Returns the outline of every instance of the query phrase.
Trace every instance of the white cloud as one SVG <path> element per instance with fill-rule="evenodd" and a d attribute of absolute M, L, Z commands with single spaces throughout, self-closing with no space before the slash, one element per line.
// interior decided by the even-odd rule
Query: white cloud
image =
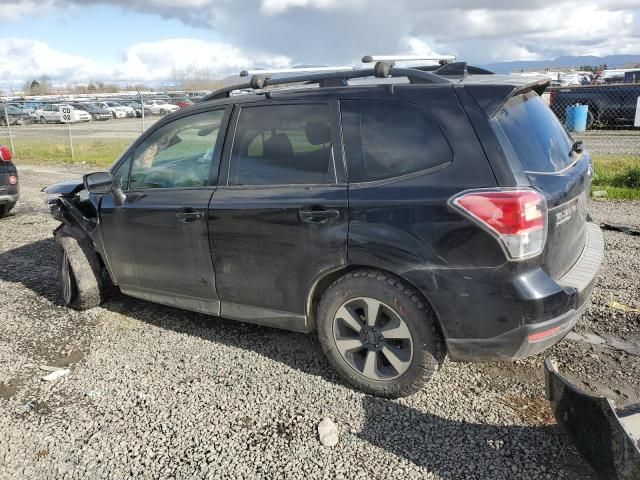
<path fill-rule="evenodd" d="M 48 11 L 52 4 L 52 0 L 43 0 L 39 1 L 35 0 L 0 0 L 0 20 L 5 21 L 15 20 L 20 17 L 42 13 Z"/>
<path fill-rule="evenodd" d="M 237 72 L 244 68 L 259 65 L 281 68 L 291 64 L 291 60 L 285 56 L 264 54 L 257 52 L 248 53 L 238 48 L 226 44 L 195 39 L 173 39 L 135 44 L 123 50 L 120 61 L 112 63 L 100 63 L 84 57 L 71 55 L 53 49 L 43 42 L 31 39 L 15 38 L 0 38 L 0 58 L 4 59 L 0 66 L 0 78 L 6 81 L 11 78 L 13 88 L 19 88 L 25 80 L 46 75 L 58 83 L 70 82 L 107 81 L 153 83 L 172 81 L 182 76 L 214 79 Z"/>
<path fill-rule="evenodd" d="M 261 11 L 268 15 L 275 15 L 283 13 L 292 8 L 310 8 L 322 10 L 341 9 L 346 7 L 364 3 L 358 0 L 261 0 Z"/>

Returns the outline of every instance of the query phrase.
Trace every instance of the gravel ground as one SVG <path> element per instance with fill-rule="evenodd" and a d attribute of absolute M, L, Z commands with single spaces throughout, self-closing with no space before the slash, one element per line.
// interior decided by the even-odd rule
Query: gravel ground
<path fill-rule="evenodd" d="M 474 365 L 446 363 L 443 371 L 424 390 L 407 399 L 392 401 L 366 396 L 345 386 L 327 364 L 314 337 L 218 319 L 120 296 L 89 312 L 80 313 L 61 307 L 54 269 L 52 231 L 56 225 L 46 211 L 38 191 L 42 186 L 83 172 L 22 167 L 22 199 L 13 215 L 1 221 L 0 245 L 0 478 L 301 478 L 564 479 L 593 479 L 590 468 L 577 456 L 555 424 L 544 396 L 543 354 L 521 362 Z M 608 306 L 612 300 L 631 307 L 640 307 L 640 238 L 606 230 L 606 257 L 593 303 L 576 329 L 631 341 L 640 341 L 640 314 L 618 311 Z M 549 352 L 566 371 L 592 389 L 610 391 L 618 401 L 640 399 L 639 358 L 615 349 L 565 340 Z M 593 202 L 592 211 L 595 220 L 626 224 L 640 222 L 640 202 Z M 317 424 L 327 416 L 337 424 L 341 441 L 331 449 L 318 443 Z M 44 383 L 42 366 L 69 366 L 70 373 L 57 381 Z"/>
<path fill-rule="evenodd" d="M 610 155 L 637 156 L 640 152 L 640 129 L 634 129 L 616 130 L 610 129 L 608 130 L 592 130 L 582 133 L 576 133 L 572 134 L 575 140 L 582 140 L 585 146 L 592 155 Z"/>

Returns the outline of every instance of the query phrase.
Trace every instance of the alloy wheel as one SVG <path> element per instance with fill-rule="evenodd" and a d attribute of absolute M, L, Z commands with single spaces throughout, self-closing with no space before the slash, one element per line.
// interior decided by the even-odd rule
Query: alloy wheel
<path fill-rule="evenodd" d="M 413 341 L 411 333 L 406 323 L 398 313 L 388 305 L 378 300 L 368 297 L 359 297 L 346 301 L 336 312 L 333 322 L 333 338 L 340 355 L 356 372 L 370 379 L 378 381 L 385 381 L 394 379 L 402 375 L 409 369 L 413 356 Z"/>
<path fill-rule="evenodd" d="M 63 290 L 63 299 L 65 304 L 70 304 L 72 300 L 73 290 L 73 282 L 71 269 L 69 261 L 65 251 L 62 258 L 61 273 L 61 278 Z"/>

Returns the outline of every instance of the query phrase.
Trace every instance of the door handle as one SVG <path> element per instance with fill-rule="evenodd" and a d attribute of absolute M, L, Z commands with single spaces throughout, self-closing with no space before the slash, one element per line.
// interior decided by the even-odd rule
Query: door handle
<path fill-rule="evenodd" d="M 304 207 L 299 210 L 299 217 L 302 222 L 307 223 L 325 223 L 330 220 L 339 218 L 340 214 L 339 210 L 335 209 L 327 208 L 323 206 L 313 206 L 309 207 Z"/>
<path fill-rule="evenodd" d="M 179 212 L 175 214 L 178 220 L 184 223 L 191 223 L 200 220 L 204 218 L 204 213 L 196 210 L 192 208 L 184 208 Z"/>

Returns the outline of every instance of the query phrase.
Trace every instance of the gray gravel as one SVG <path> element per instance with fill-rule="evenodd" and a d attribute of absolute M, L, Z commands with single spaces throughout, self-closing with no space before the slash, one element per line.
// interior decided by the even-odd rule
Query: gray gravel
<path fill-rule="evenodd" d="M 475 365 L 446 363 L 443 372 L 421 392 L 407 399 L 392 401 L 366 396 L 345 386 L 327 364 L 314 337 L 218 319 L 119 296 L 90 312 L 80 313 L 61 307 L 55 276 L 51 231 L 57 226 L 47 213 L 37 192 L 43 185 L 72 176 L 74 172 L 21 166 L 22 200 L 14 214 L 0 222 L 0 395 L 0 478 L 299 478 L 574 479 L 590 479 L 590 468 L 578 457 L 557 428 L 545 400 L 542 371 L 543 354 L 522 362 Z M 577 329 L 632 339 L 640 332 L 640 315 L 621 313 L 606 306 L 610 299 L 638 307 L 640 277 L 639 238 L 606 231 L 607 253 L 593 305 Z M 640 394 L 638 360 L 624 353 L 578 342 L 566 341 L 551 349 L 561 368 L 599 388 L 607 388 L 621 400 Z M 640 219 L 640 203 L 597 202 L 592 205 L 594 218 L 624 224 Z M 318 440 L 318 425 L 326 416 L 336 423 L 341 441 L 334 447 L 323 447 Z M 69 367 L 72 372 L 57 381 L 45 383 L 41 366 Z"/>
<path fill-rule="evenodd" d="M 607 130 L 592 130 L 582 133 L 576 133 L 572 134 L 575 140 L 582 140 L 585 146 L 592 155 L 612 155 L 637 156 L 640 151 L 640 129 L 617 130 L 609 129 Z"/>

